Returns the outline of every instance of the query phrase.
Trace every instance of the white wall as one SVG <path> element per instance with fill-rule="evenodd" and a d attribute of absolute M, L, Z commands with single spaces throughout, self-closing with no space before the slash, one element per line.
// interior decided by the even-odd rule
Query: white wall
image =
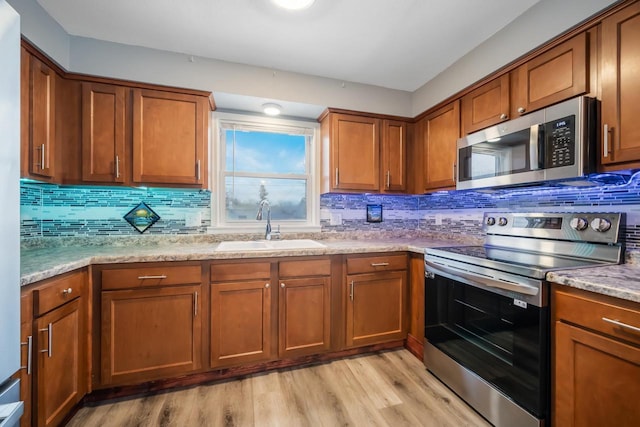
<path fill-rule="evenodd" d="M 411 93 L 368 85 L 346 82 L 342 88 L 343 81 L 282 71 L 277 71 L 275 78 L 271 69 L 196 57 L 190 62 L 190 56 L 181 54 L 78 37 L 71 37 L 71 70 L 75 72 L 100 75 L 174 86 L 284 100 L 340 108 L 405 116 L 411 115 Z"/>
<path fill-rule="evenodd" d="M 462 89 L 472 84 L 544 43 L 587 19 L 616 1 L 610 0 L 541 0 L 511 23 L 414 92 L 412 96 L 412 116 L 416 116 Z"/>
<path fill-rule="evenodd" d="M 21 23 L 21 33 L 31 42 L 47 54 L 52 59 L 65 69 L 68 69 L 69 63 L 69 37 L 65 30 L 34 0 L 6 0 L 20 15 Z"/>

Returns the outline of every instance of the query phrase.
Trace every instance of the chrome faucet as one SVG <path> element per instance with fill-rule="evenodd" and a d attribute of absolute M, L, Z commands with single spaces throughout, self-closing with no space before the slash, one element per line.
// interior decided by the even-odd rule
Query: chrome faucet
<path fill-rule="evenodd" d="M 262 199 L 259 204 L 259 207 L 256 218 L 258 221 L 262 220 L 263 215 L 263 211 L 266 206 L 267 212 L 265 238 L 267 240 L 271 240 L 271 209 L 269 201 L 266 199 Z"/>

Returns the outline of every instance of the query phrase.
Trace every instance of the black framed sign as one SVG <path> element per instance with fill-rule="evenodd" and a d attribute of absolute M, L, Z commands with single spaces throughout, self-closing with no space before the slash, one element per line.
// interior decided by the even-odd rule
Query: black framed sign
<path fill-rule="evenodd" d="M 366 218 L 367 222 L 373 223 L 377 223 L 382 222 L 382 205 L 380 204 L 370 204 L 372 205 L 367 205 L 367 216 Z"/>

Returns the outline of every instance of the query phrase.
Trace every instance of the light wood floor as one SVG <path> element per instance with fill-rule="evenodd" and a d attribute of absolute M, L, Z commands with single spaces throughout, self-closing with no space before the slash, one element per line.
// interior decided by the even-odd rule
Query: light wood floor
<path fill-rule="evenodd" d="M 293 427 L 312 426 L 439 426 L 488 426 L 489 424 L 424 369 L 424 365 L 406 350 L 395 350 L 354 357 L 314 366 L 253 375 L 242 379 L 207 385 L 146 397 L 82 408 L 68 425 L 73 427 L 102 426 L 218 426 L 233 427 L 254 426 L 289 426 Z"/>

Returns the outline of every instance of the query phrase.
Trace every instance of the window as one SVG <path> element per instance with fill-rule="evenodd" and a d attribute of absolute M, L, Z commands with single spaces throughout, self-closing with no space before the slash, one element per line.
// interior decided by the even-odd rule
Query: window
<path fill-rule="evenodd" d="M 261 221 L 256 220 L 259 204 L 264 200 L 268 201 L 273 229 L 280 225 L 283 231 L 319 231 L 319 183 L 315 176 L 319 169 L 316 164 L 318 157 L 316 139 L 318 125 L 313 123 L 216 113 L 216 148 L 217 162 L 211 162 L 218 167 L 217 179 L 213 182 L 214 226 L 213 232 L 250 232 L 264 230 L 266 217 Z"/>

